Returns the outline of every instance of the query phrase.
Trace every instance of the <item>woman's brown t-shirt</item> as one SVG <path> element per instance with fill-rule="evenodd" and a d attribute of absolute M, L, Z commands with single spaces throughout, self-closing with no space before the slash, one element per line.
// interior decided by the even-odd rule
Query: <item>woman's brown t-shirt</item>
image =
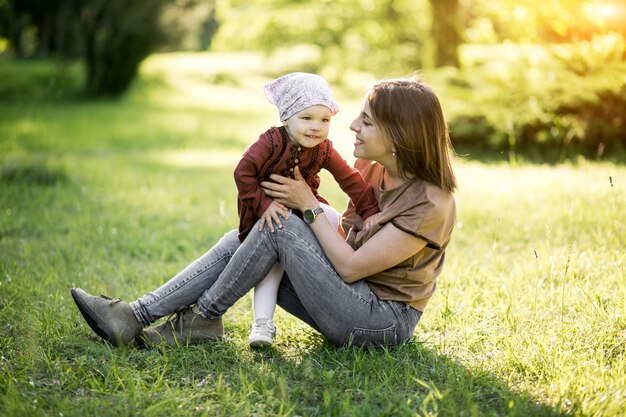
<path fill-rule="evenodd" d="M 445 251 L 450 239 L 455 222 L 456 208 L 453 195 L 442 190 L 438 187 L 422 180 L 409 181 L 393 189 L 382 190 L 384 167 L 378 163 L 358 159 L 355 164 L 365 180 L 373 186 L 375 196 L 378 201 L 381 214 L 375 225 L 366 231 L 362 231 L 363 220 L 355 213 L 353 205 L 349 203 L 342 219 L 342 226 L 347 236 L 346 241 L 356 250 L 388 223 L 403 231 L 426 241 L 427 245 L 421 250 L 396 266 L 365 278 L 366 282 L 375 294 L 381 299 L 401 301 L 422 312 L 436 288 L 436 279 L 441 273 L 445 257 Z"/>

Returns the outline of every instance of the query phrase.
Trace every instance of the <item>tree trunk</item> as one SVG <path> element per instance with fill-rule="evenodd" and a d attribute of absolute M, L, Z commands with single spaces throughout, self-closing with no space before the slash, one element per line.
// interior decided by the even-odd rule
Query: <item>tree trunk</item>
<path fill-rule="evenodd" d="M 459 17 L 460 13 L 460 9 L 459 0 L 431 0 L 432 16 L 432 27 L 431 31 L 435 44 L 435 64 L 437 67 L 442 66 L 459 66 L 458 48 L 462 40 L 461 36 L 460 21 Z"/>
<path fill-rule="evenodd" d="M 164 38 L 159 22 L 160 12 L 166 0 L 102 0 L 94 0 L 84 3 L 79 0 L 74 0 L 80 16 L 83 43 L 83 53 L 86 69 L 85 93 L 91 96 L 117 96 L 126 91 L 137 74 L 140 62 L 150 54 Z"/>

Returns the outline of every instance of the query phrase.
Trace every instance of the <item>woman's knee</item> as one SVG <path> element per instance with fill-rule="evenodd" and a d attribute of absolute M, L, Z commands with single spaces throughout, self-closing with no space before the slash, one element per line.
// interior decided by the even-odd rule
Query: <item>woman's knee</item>
<path fill-rule="evenodd" d="M 240 245 L 238 237 L 238 229 L 234 229 L 227 232 L 221 237 L 216 246 L 219 245 L 224 251 L 228 253 L 232 256 L 237 249 Z"/>

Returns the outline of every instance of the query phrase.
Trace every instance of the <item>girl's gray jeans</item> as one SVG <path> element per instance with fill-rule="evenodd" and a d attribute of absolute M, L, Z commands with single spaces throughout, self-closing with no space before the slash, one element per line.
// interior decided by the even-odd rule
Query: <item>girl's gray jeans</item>
<path fill-rule="evenodd" d="M 278 294 L 278 303 L 283 309 L 304 321 L 320 332 L 336 345 L 350 344 L 365 346 L 395 345 L 411 339 L 414 330 L 421 316 L 421 312 L 399 301 L 380 300 L 370 289 L 364 280 L 349 284 L 341 279 L 325 255 L 312 230 L 297 216 L 291 215 L 282 221 L 283 227 L 272 233 L 266 227 L 260 232 L 255 228 L 241 245 L 237 237 L 237 229 L 226 233 L 211 249 L 180 272 L 162 286 L 131 303 L 132 308 L 139 321 L 145 326 L 184 307 L 196 303 L 204 317 L 211 319 L 222 316 L 233 304 L 261 281 L 276 262 L 281 262 L 285 272 Z"/>

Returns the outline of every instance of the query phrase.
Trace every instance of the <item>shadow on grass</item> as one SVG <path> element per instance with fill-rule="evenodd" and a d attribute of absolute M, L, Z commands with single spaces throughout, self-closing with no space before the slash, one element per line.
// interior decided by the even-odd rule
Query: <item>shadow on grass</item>
<path fill-rule="evenodd" d="M 68 176 L 64 169 L 51 163 L 46 158 L 28 158 L 16 159 L 5 161 L 0 160 L 0 183 L 40 186 L 52 186 L 58 183 L 66 183 L 68 180 Z"/>
<path fill-rule="evenodd" d="M 313 331 L 297 336 L 294 345 L 286 341 L 267 350 L 251 351 L 240 339 L 174 348 L 164 347 L 149 349 L 124 348 L 116 350 L 101 342 L 70 346 L 58 350 L 73 353 L 76 370 L 85 381 L 98 380 L 101 389 L 127 402 L 126 393 L 112 384 L 110 374 L 122 379 L 140 377 L 148 389 L 145 407 L 156 398 L 163 400 L 168 396 L 160 387 L 176 387 L 179 395 L 198 400 L 189 405 L 201 409 L 203 401 L 214 402 L 225 413 L 229 406 L 221 402 L 233 401 L 231 415 L 264 414 L 281 415 L 280 408 L 291 409 L 293 415 L 380 416 L 412 416 L 416 415 L 467 416 L 561 416 L 572 415 L 554 407 L 540 403 L 526 392 L 517 392 L 486 371 L 469 369 L 457 361 L 434 352 L 416 341 L 388 349 L 376 349 L 349 347 L 336 348 Z M 80 384 L 73 389 L 73 394 L 88 395 L 88 390 Z"/>
<path fill-rule="evenodd" d="M 246 416 L 252 415 L 313 416 L 539 416 L 554 417 L 578 414 L 580 403 L 547 405 L 527 392 L 516 390 L 485 370 L 470 368 L 449 357 L 439 354 L 415 340 L 393 348 L 377 349 L 350 347 L 336 348 L 311 328 L 294 326 L 279 337 L 276 344 L 268 350 L 251 351 L 247 344 L 246 320 L 226 320 L 226 341 L 186 346 L 143 349 L 134 346 L 115 348 L 95 337 L 67 299 L 62 307 L 49 309 L 24 323 L 15 322 L 19 312 L 10 307 L 0 322 L 16 323 L 12 331 L 4 325 L 0 331 L 0 347 L 4 348 L 0 371 L 0 405 L 11 415 L 99 415 L 103 416 L 142 415 L 186 416 L 191 415 Z"/>
<path fill-rule="evenodd" d="M 257 362 L 272 363 L 272 372 L 287 374 L 287 385 L 291 387 L 297 385 L 293 396 L 302 399 L 309 398 L 309 410 L 321 415 L 379 415 L 402 416 L 425 415 L 460 416 L 560 416 L 571 415 L 555 407 L 543 404 L 526 392 L 517 392 L 487 371 L 468 368 L 453 359 L 436 353 L 416 341 L 392 348 L 378 349 L 351 347 L 337 348 L 323 341 L 312 348 L 305 357 L 295 360 L 277 349 L 264 353 L 257 353 Z"/>

